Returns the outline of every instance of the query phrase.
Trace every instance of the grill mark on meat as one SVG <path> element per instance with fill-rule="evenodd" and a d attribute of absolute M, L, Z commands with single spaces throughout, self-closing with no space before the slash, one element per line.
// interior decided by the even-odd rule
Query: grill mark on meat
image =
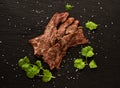
<path fill-rule="evenodd" d="M 59 69 L 62 59 L 66 54 L 67 49 L 70 47 L 75 46 L 80 44 L 84 44 L 88 42 L 88 41 L 85 37 L 83 33 L 82 27 L 78 27 L 79 21 L 74 19 L 73 17 L 68 18 L 69 13 L 65 12 L 63 13 L 55 13 L 46 27 L 45 31 L 43 32 L 45 33 L 39 36 L 29 40 L 29 41 L 33 47 L 34 51 L 34 55 L 38 56 L 42 55 L 43 56 L 42 58 L 44 61 L 45 62 L 50 66 L 50 69 L 57 68 L 55 69 Z M 58 28 L 58 26 L 60 23 L 60 27 Z M 57 31 L 57 27 L 58 29 Z"/>

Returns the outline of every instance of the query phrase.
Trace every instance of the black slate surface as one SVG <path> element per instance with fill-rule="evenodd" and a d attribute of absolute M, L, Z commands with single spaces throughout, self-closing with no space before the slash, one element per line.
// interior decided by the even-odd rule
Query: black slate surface
<path fill-rule="evenodd" d="M 120 83 L 120 53 L 120 44 L 120 23 L 119 25 L 120 19 L 120 1 L 118 0 L 0 0 L 0 88 L 119 88 L 120 86 L 119 81 Z M 33 63 L 34 61 L 38 59 L 34 57 L 32 47 L 28 44 L 28 40 L 40 34 L 42 34 L 49 20 L 55 12 L 64 12 L 65 8 L 64 7 L 66 3 L 68 3 L 74 5 L 74 7 L 70 12 L 70 16 L 72 16 L 79 20 L 80 20 L 80 25 L 84 26 L 85 22 L 89 20 L 91 20 L 99 24 L 99 28 L 97 30 L 93 31 L 89 31 L 88 29 L 84 29 L 84 32 L 86 36 L 90 41 L 91 43 L 89 45 L 93 46 L 96 54 L 95 54 L 94 58 L 98 65 L 98 68 L 94 70 L 90 70 L 87 66 L 84 70 L 80 71 L 76 71 L 76 70 L 73 66 L 73 62 L 74 58 L 78 58 L 82 56 L 79 53 L 81 49 L 84 45 L 70 48 L 67 54 L 64 58 L 61 65 L 61 69 L 57 71 L 56 70 L 52 71 L 53 75 L 57 76 L 56 77 L 56 78 L 47 83 L 42 82 L 40 78 L 35 77 L 34 79 L 30 79 L 26 77 L 25 73 L 18 67 L 17 62 L 20 58 L 26 56 L 30 57 L 31 62 Z M 47 69 L 48 65 L 44 63 L 44 65 Z"/>

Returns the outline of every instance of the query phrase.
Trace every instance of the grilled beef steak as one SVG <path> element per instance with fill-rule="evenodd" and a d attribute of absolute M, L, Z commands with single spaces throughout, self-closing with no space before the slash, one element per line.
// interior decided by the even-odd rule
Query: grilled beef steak
<path fill-rule="evenodd" d="M 44 62 L 48 63 L 48 64 L 50 67 L 50 69 L 57 68 L 55 69 L 59 69 L 61 61 L 62 61 L 62 59 L 65 55 L 68 48 L 74 46 L 81 44 L 84 44 L 88 42 L 88 41 L 84 36 L 82 27 L 78 27 L 79 21 L 74 19 L 75 18 L 71 17 L 68 18 L 69 13 L 65 12 L 63 13 L 55 13 L 46 27 L 45 31 L 43 32 L 45 33 L 39 36 L 29 40 L 29 41 L 33 47 L 34 49 L 34 55 L 39 56 L 43 55 L 42 59 L 43 57 Z"/>

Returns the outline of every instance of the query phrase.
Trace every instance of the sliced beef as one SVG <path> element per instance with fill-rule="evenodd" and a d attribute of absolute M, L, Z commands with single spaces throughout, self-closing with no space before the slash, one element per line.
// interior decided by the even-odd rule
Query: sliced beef
<path fill-rule="evenodd" d="M 61 25 L 58 30 L 57 34 L 57 38 L 59 38 L 63 36 L 64 35 L 65 35 L 66 28 L 70 26 L 74 21 L 74 19 L 75 18 L 71 17 L 69 18 L 62 24 Z"/>
<path fill-rule="evenodd" d="M 83 34 L 83 32 L 81 28 L 77 28 L 79 29 L 76 28 L 77 31 L 75 31 L 75 32 L 65 36 L 63 38 L 50 48 L 49 48 L 47 52 L 43 54 L 43 58 L 45 62 L 49 64 L 50 68 L 52 69 L 56 67 L 58 70 L 62 59 L 65 55 L 68 48 L 76 45 L 83 44 L 87 43 L 89 41 L 87 40 L 86 39 Z"/>
<path fill-rule="evenodd" d="M 69 13 L 65 12 L 63 13 L 55 13 L 46 27 L 44 34 L 34 38 L 30 40 L 29 41 L 33 47 L 34 49 L 34 55 L 38 56 L 42 55 L 44 57 L 42 57 L 44 61 L 44 62 L 48 63 L 48 64 L 50 67 L 50 69 L 57 68 L 55 69 L 59 69 L 59 67 L 63 57 L 66 55 L 66 52 L 69 47 L 75 46 L 80 44 L 84 44 L 88 42 L 88 41 L 85 37 L 83 33 L 83 31 L 82 27 L 78 27 L 79 21 L 74 19 L 75 18 L 71 17 L 68 18 Z"/>
<path fill-rule="evenodd" d="M 46 27 L 44 34 L 29 40 L 29 41 L 32 45 L 34 49 L 34 55 L 40 56 L 38 55 L 43 55 L 43 53 L 44 53 L 53 45 L 54 45 L 56 38 L 57 29 L 57 25 L 59 25 L 59 23 L 63 23 L 67 18 L 69 14 L 70 13 L 64 12 L 66 13 L 55 13 Z"/>

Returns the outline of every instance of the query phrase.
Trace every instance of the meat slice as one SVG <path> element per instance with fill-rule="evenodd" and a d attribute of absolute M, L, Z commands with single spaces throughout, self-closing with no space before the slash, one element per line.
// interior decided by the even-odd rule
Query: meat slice
<path fill-rule="evenodd" d="M 71 46 L 75 46 L 80 44 L 84 44 L 88 42 L 88 41 L 85 37 L 83 33 L 83 27 L 79 26 L 81 27 L 76 28 L 78 29 L 74 34 L 73 32 L 73 36 L 70 41 L 68 45 Z"/>
<path fill-rule="evenodd" d="M 58 38 L 62 37 L 65 33 L 67 27 L 68 27 L 74 22 L 74 18 L 72 17 L 68 18 L 63 24 L 62 23 L 58 30 L 57 35 Z"/>
<path fill-rule="evenodd" d="M 82 27 L 78 27 L 79 21 L 74 19 L 75 18 L 71 17 L 68 18 L 69 13 L 66 12 L 62 13 L 55 13 L 46 27 L 45 31 L 43 32 L 45 33 L 39 36 L 29 40 L 29 41 L 33 47 L 34 51 L 34 55 L 38 56 L 42 55 L 43 56 L 42 58 L 44 61 L 45 62 L 50 66 L 50 69 L 57 68 L 55 69 L 59 69 L 62 59 L 65 55 L 68 48 L 74 46 L 81 44 L 84 44 L 88 42 L 88 41 L 85 37 L 83 33 L 83 31 Z"/>
<path fill-rule="evenodd" d="M 79 29 L 76 28 L 76 29 L 77 31 L 68 35 L 64 36 L 61 40 L 50 48 L 48 50 L 43 56 L 44 61 L 49 64 L 51 70 L 52 69 L 54 68 L 59 69 L 59 67 L 63 57 L 65 56 L 66 52 L 69 47 L 81 44 L 84 44 L 88 42 L 88 40 L 84 37 L 83 32 L 81 28 L 77 28 Z"/>
<path fill-rule="evenodd" d="M 34 51 L 34 55 L 41 56 L 39 55 L 43 55 L 43 53 L 44 53 L 53 45 L 54 45 L 56 38 L 57 29 L 57 25 L 60 23 L 63 23 L 67 18 L 69 14 L 70 13 L 65 12 L 63 13 L 55 13 L 46 27 L 44 34 L 29 40 L 29 41 L 33 47 Z"/>

